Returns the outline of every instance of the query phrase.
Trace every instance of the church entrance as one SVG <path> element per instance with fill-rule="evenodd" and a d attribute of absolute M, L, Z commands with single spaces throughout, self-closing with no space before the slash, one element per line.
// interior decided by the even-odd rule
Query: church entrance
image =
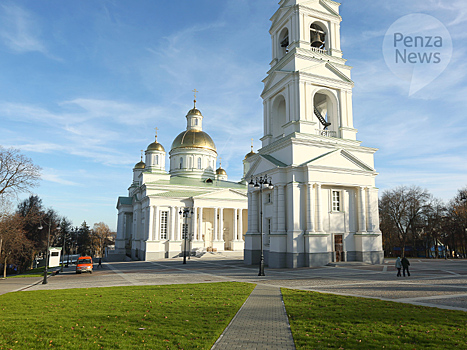
<path fill-rule="evenodd" d="M 344 252 L 343 245 L 343 235 L 334 235 L 335 256 L 335 262 L 340 262 L 344 260 L 343 257 L 343 250 Z"/>
<path fill-rule="evenodd" d="M 209 252 L 209 248 L 211 248 L 212 250 L 213 244 L 213 230 L 212 223 L 210 222 L 204 222 L 203 225 L 203 234 L 204 246 Z"/>

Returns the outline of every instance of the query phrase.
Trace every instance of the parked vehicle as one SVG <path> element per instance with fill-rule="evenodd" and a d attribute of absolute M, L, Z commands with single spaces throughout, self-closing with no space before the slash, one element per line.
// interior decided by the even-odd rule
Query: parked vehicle
<path fill-rule="evenodd" d="M 76 273 L 79 274 L 83 272 L 87 272 L 92 273 L 93 269 L 93 265 L 92 258 L 89 256 L 83 256 L 78 258 L 76 266 Z"/>

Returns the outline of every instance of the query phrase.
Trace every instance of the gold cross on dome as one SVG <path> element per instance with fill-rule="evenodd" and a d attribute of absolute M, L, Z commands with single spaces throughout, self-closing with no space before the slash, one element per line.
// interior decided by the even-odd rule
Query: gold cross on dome
<path fill-rule="evenodd" d="M 158 130 L 159 130 L 157 126 L 155 129 L 155 136 L 157 142 Z"/>
<path fill-rule="evenodd" d="M 251 142 L 251 151 L 253 151 L 254 144 L 254 140 L 252 137 Z"/>
<path fill-rule="evenodd" d="M 194 97 L 196 101 L 197 96 L 198 95 L 196 95 L 199 91 L 195 89 L 191 91 L 194 92 Z"/>
<path fill-rule="evenodd" d="M 143 161 L 143 154 L 144 150 L 141 150 L 141 161 Z"/>

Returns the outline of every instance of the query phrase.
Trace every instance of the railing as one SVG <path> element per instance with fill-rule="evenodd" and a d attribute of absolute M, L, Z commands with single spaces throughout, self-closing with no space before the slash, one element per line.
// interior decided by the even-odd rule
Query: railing
<path fill-rule="evenodd" d="M 317 135 L 328 137 L 338 138 L 337 137 L 337 133 L 336 131 L 326 130 L 322 130 L 316 129 Z"/>
<path fill-rule="evenodd" d="M 311 50 L 315 52 L 323 54 L 327 54 L 327 50 L 318 48 L 311 46 Z"/>

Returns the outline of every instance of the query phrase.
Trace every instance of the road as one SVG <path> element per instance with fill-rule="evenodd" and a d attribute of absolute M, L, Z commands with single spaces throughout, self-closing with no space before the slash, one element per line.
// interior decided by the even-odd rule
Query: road
<path fill-rule="evenodd" d="M 393 260 L 389 260 L 383 265 L 370 265 L 358 263 L 342 263 L 337 265 L 317 268 L 283 269 L 266 269 L 266 276 L 258 277 L 258 268 L 244 265 L 240 257 L 219 255 L 207 255 L 202 258 L 193 258 L 183 265 L 181 259 L 168 259 L 150 262 L 126 262 L 104 263 L 101 268 L 95 268 L 93 274 L 75 274 L 72 266 L 62 273 L 49 279 L 49 283 L 45 285 L 40 283 L 25 289 L 29 291 L 38 290 L 119 286 L 206 283 L 230 281 L 246 282 L 304 290 L 381 299 L 427 306 L 467 311 L 467 260 L 411 260 L 411 277 L 396 277 Z M 3 282 L 10 284 L 19 283 L 4 279 L 0 284 L 0 294 Z"/>

